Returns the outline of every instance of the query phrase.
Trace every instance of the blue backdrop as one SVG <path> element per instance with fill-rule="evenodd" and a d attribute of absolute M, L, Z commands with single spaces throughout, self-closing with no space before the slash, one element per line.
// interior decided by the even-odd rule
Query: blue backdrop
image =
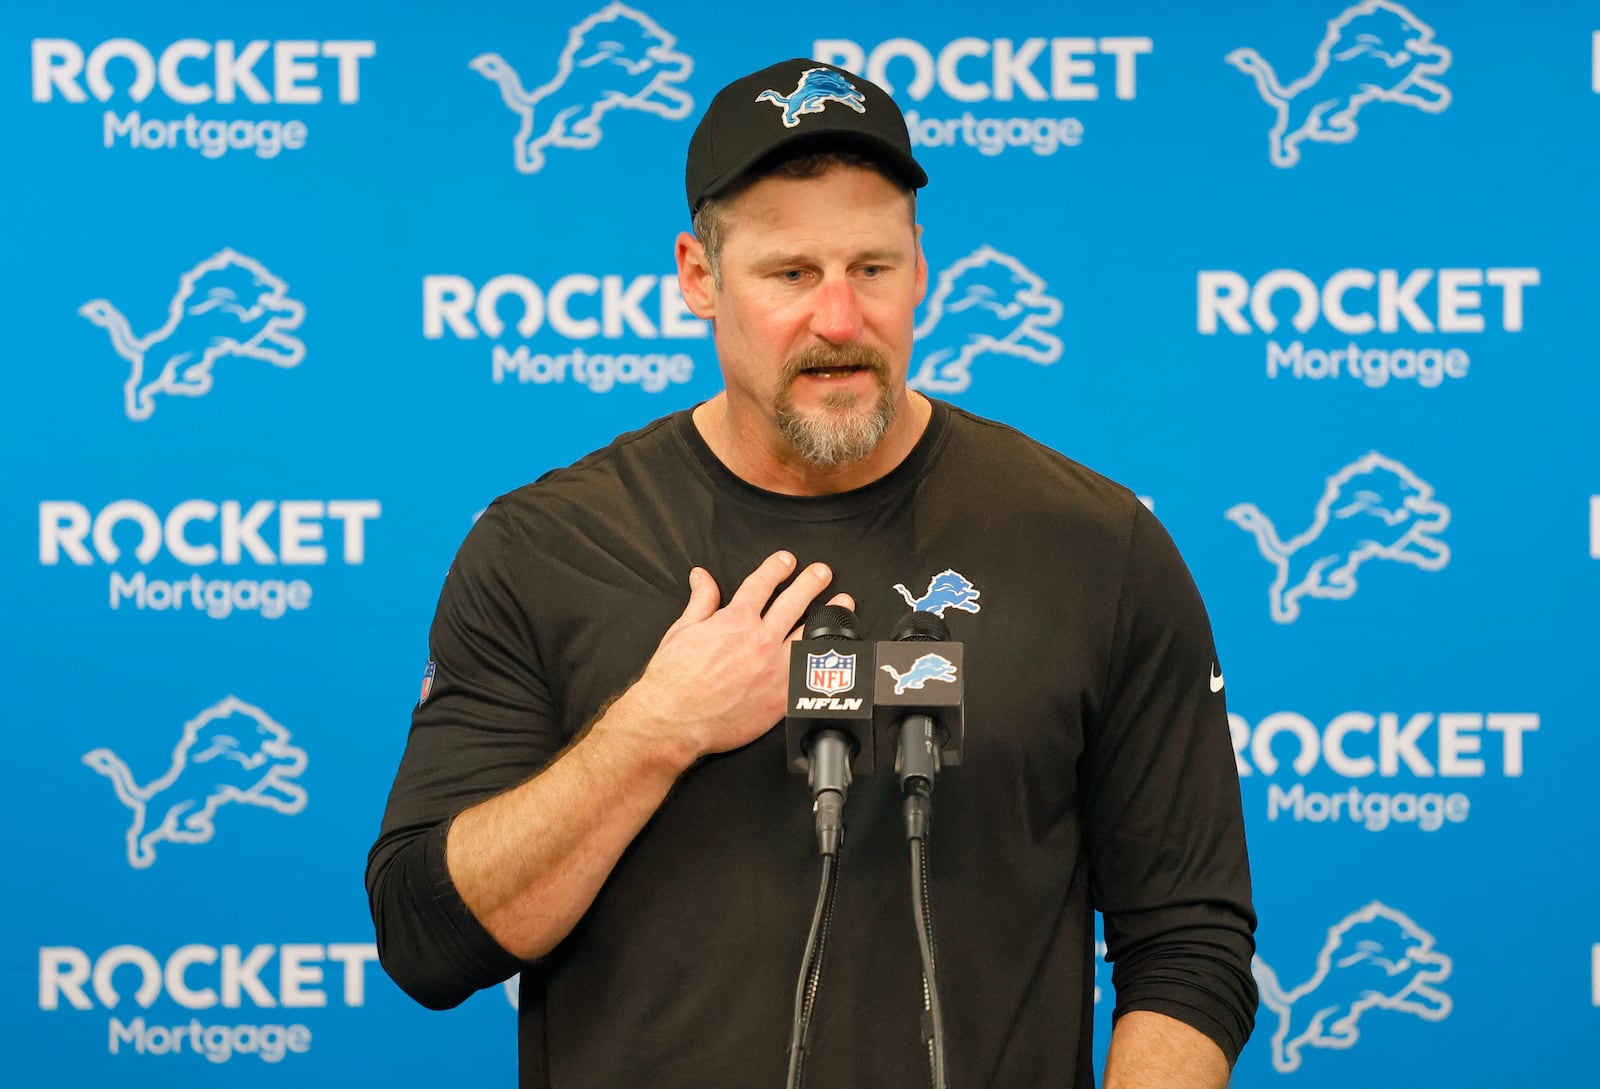
<path fill-rule="evenodd" d="M 7 4 L 3 11 L 7 327 L 12 337 L 1 555 L 17 813 L 0 947 L 0 1032 L 11 1085 L 512 1084 L 514 992 L 495 989 L 444 1015 L 414 1007 L 376 967 L 361 875 L 417 693 L 434 596 L 456 545 L 490 498 L 720 387 L 711 340 L 677 297 L 670 243 L 686 224 L 681 167 L 690 130 L 718 86 L 777 58 L 807 54 L 879 79 L 905 107 L 932 183 L 920 201 L 933 286 L 918 318 L 917 385 L 1016 426 L 1139 491 L 1177 539 L 1208 601 L 1223 659 L 1256 874 L 1263 1007 L 1234 1079 L 1238 1086 L 1503 1085 L 1537 1067 L 1552 1084 L 1596 1084 L 1600 1010 L 1600 879 L 1594 845 L 1596 605 L 1600 605 L 1600 388 L 1592 335 L 1600 219 L 1592 192 L 1600 114 L 1600 8 L 1563 2 L 1235 3 L 1224 15 L 1177 3 L 887 5 L 856 11 L 753 10 L 733 20 L 691 3 L 315 4 L 289 0 L 265 7 Z"/>

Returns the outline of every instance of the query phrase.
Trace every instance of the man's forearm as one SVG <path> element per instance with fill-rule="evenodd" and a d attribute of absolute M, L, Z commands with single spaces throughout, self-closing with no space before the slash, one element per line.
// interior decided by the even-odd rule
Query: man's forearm
<path fill-rule="evenodd" d="M 1136 1010 L 1123 1015 L 1116 1023 L 1106 1061 L 1104 1089 L 1223 1089 L 1227 1084 L 1230 1071 L 1224 1053 L 1210 1037 L 1181 1021 L 1152 1011 Z"/>
<path fill-rule="evenodd" d="M 534 779 L 461 813 L 450 827 L 446 855 L 450 876 L 465 904 L 495 940 L 522 960 L 533 960 L 549 952 L 573 927 L 589 907 L 621 855 L 663 801 L 690 761 L 667 740 L 655 740 L 639 727 L 633 701 L 625 694 L 575 743 Z"/>
<path fill-rule="evenodd" d="M 445 853 L 450 877 L 465 905 L 503 948 L 527 961 L 547 954 L 579 922 L 620 857 L 667 796 L 683 771 L 704 754 L 728 751 L 748 744 L 781 719 L 786 702 L 788 645 L 807 606 L 833 577 L 824 563 L 809 564 L 774 598 L 778 586 L 796 570 L 794 555 L 776 552 L 751 573 L 724 607 L 715 581 L 700 567 L 691 572 L 691 597 L 681 617 L 669 628 L 640 678 L 599 716 L 582 737 L 535 778 L 461 813 L 451 825 Z M 836 595 L 832 603 L 854 606 L 848 595 Z"/>

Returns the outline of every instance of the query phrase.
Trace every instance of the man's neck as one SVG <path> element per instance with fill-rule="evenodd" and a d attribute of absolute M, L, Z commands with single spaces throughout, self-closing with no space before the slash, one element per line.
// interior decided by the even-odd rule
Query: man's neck
<path fill-rule="evenodd" d="M 933 410 L 930 400 L 918 393 L 909 390 L 888 431 L 867 456 L 859 461 L 833 466 L 817 466 L 803 459 L 766 420 L 755 426 L 748 425 L 732 414 L 726 391 L 695 408 L 693 422 L 712 453 L 739 479 L 764 490 L 784 495 L 813 496 L 836 494 L 857 489 L 885 476 L 905 460 L 925 432 Z"/>

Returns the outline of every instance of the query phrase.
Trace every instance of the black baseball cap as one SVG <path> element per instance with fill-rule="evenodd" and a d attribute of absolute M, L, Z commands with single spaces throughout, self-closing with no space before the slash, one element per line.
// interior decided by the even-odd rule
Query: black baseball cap
<path fill-rule="evenodd" d="M 691 216 L 705 199 L 723 191 L 758 164 L 779 152 L 801 151 L 801 144 L 851 148 L 865 154 L 912 190 L 927 185 L 927 175 L 914 159 L 905 118 L 890 95 L 872 82 L 840 68 L 805 58 L 795 58 L 773 65 L 727 85 L 715 96 L 691 137 L 686 166 L 686 189 Z"/>

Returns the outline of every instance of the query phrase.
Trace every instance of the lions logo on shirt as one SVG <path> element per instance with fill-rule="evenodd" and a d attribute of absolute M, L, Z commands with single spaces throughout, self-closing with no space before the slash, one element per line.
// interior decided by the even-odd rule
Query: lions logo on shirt
<path fill-rule="evenodd" d="M 915 598 L 904 584 L 895 584 L 894 588 L 912 610 L 927 612 L 943 618 L 946 609 L 953 608 L 970 613 L 978 613 L 981 609 L 978 599 L 982 594 L 967 577 L 949 567 L 934 576 L 929 582 L 926 592 Z"/>

